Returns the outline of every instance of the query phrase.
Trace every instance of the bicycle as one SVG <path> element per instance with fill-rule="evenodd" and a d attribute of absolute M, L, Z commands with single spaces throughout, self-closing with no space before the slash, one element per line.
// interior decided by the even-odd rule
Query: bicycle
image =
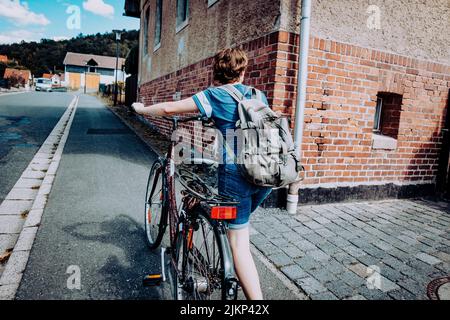
<path fill-rule="evenodd" d="M 182 196 L 180 210 L 176 206 L 174 149 L 177 141 L 172 140 L 166 156 L 158 158 L 151 168 L 147 184 L 145 207 L 145 230 L 147 242 L 151 249 L 159 248 L 168 225 L 169 229 L 170 248 L 161 251 L 162 274 L 152 275 L 147 276 L 144 280 L 145 285 L 156 285 L 166 280 L 165 271 L 165 252 L 170 256 L 170 274 L 174 298 L 178 300 L 236 300 L 238 291 L 238 281 L 235 277 L 235 273 L 232 255 L 226 232 L 224 220 L 236 218 L 236 203 L 234 199 L 218 195 L 197 175 L 185 169 L 178 169 L 179 181 L 184 188 L 181 192 Z M 191 121 L 205 121 L 203 117 L 198 116 L 180 119 L 176 117 L 164 117 L 171 121 L 173 130 L 177 130 L 178 124 Z M 211 160 L 201 159 L 201 163 L 211 164 Z"/>

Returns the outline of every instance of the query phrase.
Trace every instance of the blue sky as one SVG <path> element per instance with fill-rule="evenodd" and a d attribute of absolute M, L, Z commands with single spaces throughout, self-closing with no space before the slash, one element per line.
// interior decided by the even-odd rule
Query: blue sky
<path fill-rule="evenodd" d="M 43 38 L 59 40 L 73 37 L 81 33 L 86 34 L 102 33 L 116 29 L 139 29 L 139 20 L 135 18 L 125 17 L 123 15 L 124 0 L 9 0 L 0 0 L 0 43 L 11 43 L 23 41 L 38 41 Z"/>

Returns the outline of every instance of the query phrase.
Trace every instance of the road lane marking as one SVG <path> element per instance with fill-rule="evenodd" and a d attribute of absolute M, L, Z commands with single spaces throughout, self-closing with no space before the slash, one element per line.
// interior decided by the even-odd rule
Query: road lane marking
<path fill-rule="evenodd" d="M 62 155 L 79 102 L 79 95 L 74 97 L 67 109 L 31 161 L 4 201 L 0 205 L 0 225 L 2 219 L 10 221 L 10 225 L 0 232 L 13 235 L 17 234 L 17 230 L 21 230 L 17 241 L 0 277 L 0 300 L 13 300 L 21 281 L 37 231 L 39 227 L 42 217 Z M 31 190 L 37 191 L 36 196 L 33 200 L 29 200 Z"/>

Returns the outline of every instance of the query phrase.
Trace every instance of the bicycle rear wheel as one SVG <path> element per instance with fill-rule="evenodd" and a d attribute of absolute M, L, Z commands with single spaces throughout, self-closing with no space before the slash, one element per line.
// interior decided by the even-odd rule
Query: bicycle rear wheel
<path fill-rule="evenodd" d="M 145 231 L 147 243 L 151 249 L 156 249 L 161 243 L 167 224 L 166 222 L 167 218 L 167 212 L 164 199 L 165 194 L 163 187 L 163 182 L 164 166 L 160 161 L 156 161 L 153 165 L 149 175 L 146 192 L 145 211 L 144 219 Z"/>
<path fill-rule="evenodd" d="M 237 286 L 231 295 L 224 278 L 224 259 L 233 258 L 224 256 L 222 240 L 218 235 L 218 227 L 215 222 L 201 210 L 198 215 L 198 217 L 191 228 L 185 231 L 185 235 L 179 233 L 174 253 L 174 259 L 172 267 L 176 269 L 173 274 L 174 286 L 174 299 L 179 300 L 233 300 L 236 298 Z M 198 229 L 194 230 L 197 225 Z"/>

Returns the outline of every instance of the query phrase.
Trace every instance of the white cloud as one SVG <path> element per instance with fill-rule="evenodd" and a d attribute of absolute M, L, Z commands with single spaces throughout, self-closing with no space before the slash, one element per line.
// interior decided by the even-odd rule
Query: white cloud
<path fill-rule="evenodd" d="M 83 2 L 83 8 L 86 10 L 98 15 L 106 17 L 111 18 L 114 16 L 114 7 L 104 2 L 104 0 L 88 0 Z"/>
<path fill-rule="evenodd" d="M 57 36 L 53 37 L 53 40 L 56 41 L 69 40 L 70 38 L 71 37 L 63 36 Z"/>
<path fill-rule="evenodd" d="M 38 14 L 31 11 L 30 10 L 26 2 L 21 3 L 19 0 L 0 0 L 0 16 L 4 17 L 12 21 L 17 25 L 40 25 L 44 26 L 50 24 L 50 21 L 42 14 Z"/>
<path fill-rule="evenodd" d="M 12 30 L 14 31 L 1 32 L 0 35 L 0 44 L 7 44 L 18 43 L 22 41 L 30 42 L 33 41 L 40 41 L 43 35 L 41 32 L 35 32 L 27 30 Z"/>

